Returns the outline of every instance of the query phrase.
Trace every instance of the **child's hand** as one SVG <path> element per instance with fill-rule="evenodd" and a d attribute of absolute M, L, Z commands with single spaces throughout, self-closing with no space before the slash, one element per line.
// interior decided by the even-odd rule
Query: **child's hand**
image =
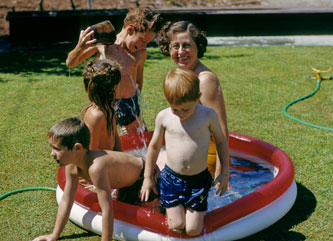
<path fill-rule="evenodd" d="M 86 28 L 88 29 L 82 30 L 81 30 L 78 43 L 78 46 L 83 49 L 87 48 L 91 46 L 96 43 L 96 41 L 98 40 L 94 39 L 94 32 L 91 28 L 91 27 Z"/>
<path fill-rule="evenodd" d="M 143 182 L 142 187 L 140 193 L 142 203 L 143 201 L 147 202 L 149 198 L 150 191 L 153 190 L 156 195 L 158 193 L 156 189 L 156 187 L 154 183 L 151 178 L 145 178 Z"/>
<path fill-rule="evenodd" d="M 55 241 L 58 239 L 51 234 L 47 234 L 49 235 L 43 235 L 38 237 L 33 240 L 34 241 Z"/>
<path fill-rule="evenodd" d="M 215 186 L 216 190 L 216 194 L 220 196 L 222 196 L 224 192 L 226 192 L 227 189 L 229 185 L 229 176 L 222 173 L 215 178 L 213 185 Z"/>

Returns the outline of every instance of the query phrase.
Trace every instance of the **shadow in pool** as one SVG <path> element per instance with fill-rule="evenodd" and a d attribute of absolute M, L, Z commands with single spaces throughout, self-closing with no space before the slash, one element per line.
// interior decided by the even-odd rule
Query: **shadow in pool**
<path fill-rule="evenodd" d="M 305 187 L 301 184 L 297 182 L 297 197 L 295 203 L 288 213 L 276 223 L 262 231 L 247 238 L 242 239 L 239 241 L 256 241 L 260 240 L 265 241 L 278 241 L 285 240 L 302 241 L 307 239 L 303 234 L 295 232 L 290 230 L 293 226 L 298 224 L 308 219 L 314 211 L 316 207 L 317 203 L 316 199 L 312 192 Z"/>

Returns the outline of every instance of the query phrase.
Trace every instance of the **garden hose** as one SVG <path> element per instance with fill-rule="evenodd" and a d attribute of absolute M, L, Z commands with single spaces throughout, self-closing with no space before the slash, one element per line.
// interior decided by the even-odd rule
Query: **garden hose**
<path fill-rule="evenodd" d="M 312 96 L 320 89 L 320 85 L 322 80 L 332 79 L 332 76 L 326 77 L 321 76 L 321 73 L 327 73 L 333 69 L 333 68 L 323 71 L 324 70 L 318 70 L 312 67 L 313 71 L 313 73 L 317 76 L 315 77 L 311 77 L 311 79 L 315 79 L 317 83 L 316 86 L 315 90 L 309 94 L 292 101 L 285 106 L 283 111 L 286 116 L 291 119 L 299 122 L 306 125 L 317 128 L 327 130 L 333 131 L 333 128 L 326 127 L 313 124 L 306 122 L 292 116 L 287 113 L 287 109 L 294 104 L 298 102 L 308 98 Z"/>
<path fill-rule="evenodd" d="M 56 191 L 56 189 L 55 188 L 45 187 L 27 187 L 29 188 L 24 188 L 18 189 L 5 193 L 0 196 L 0 200 L 1 200 L 11 195 L 18 193 L 27 191 L 42 190 Z"/>

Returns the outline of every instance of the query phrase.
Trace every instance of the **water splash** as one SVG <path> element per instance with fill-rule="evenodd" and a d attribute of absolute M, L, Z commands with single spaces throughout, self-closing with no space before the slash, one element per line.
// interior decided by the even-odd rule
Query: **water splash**
<path fill-rule="evenodd" d="M 134 116 L 139 126 L 137 128 L 136 132 L 140 134 L 141 135 L 145 145 L 146 147 L 146 143 L 143 138 L 146 128 L 145 124 L 143 120 L 143 115 L 144 109 L 146 106 L 145 101 L 144 103 L 143 97 L 140 91 L 137 87 L 133 79 L 132 75 L 128 75 L 135 90 L 135 96 L 137 96 L 138 100 L 138 104 L 140 109 L 140 116 L 139 118 L 136 113 L 138 113 L 139 111 L 139 110 L 136 109 L 136 105 L 134 100 L 133 98 L 129 99 L 132 101 L 132 105 L 126 104 L 127 107 L 130 111 L 132 116 Z M 127 128 L 121 128 L 120 131 L 120 135 L 123 135 L 128 133 L 126 129 Z M 122 113 L 119 114 L 122 115 Z"/>

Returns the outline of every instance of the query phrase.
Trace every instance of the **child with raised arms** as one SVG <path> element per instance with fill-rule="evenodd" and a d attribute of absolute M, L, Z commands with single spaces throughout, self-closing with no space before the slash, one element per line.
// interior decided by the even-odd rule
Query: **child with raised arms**
<path fill-rule="evenodd" d="M 227 190 L 229 175 L 227 141 L 222 132 L 216 112 L 212 109 L 199 104 L 199 100 L 201 95 L 199 87 L 199 80 L 196 74 L 190 70 L 178 68 L 168 72 L 163 84 L 165 96 L 170 106 L 170 107 L 159 112 L 156 118 L 154 134 L 148 148 L 147 157 L 147 161 L 144 174 L 144 181 L 141 190 L 141 201 L 148 200 L 148 197 L 152 190 L 156 193 L 156 187 L 153 178 L 153 168 L 156 163 L 159 153 L 165 139 L 166 154 L 167 158 L 165 166 L 161 172 L 161 182 L 160 187 L 161 201 L 161 205 L 166 208 L 168 227 L 177 232 L 184 232 L 188 235 L 194 236 L 202 233 L 204 218 L 204 213 L 207 209 L 207 199 L 209 190 L 213 183 L 216 188 L 217 192 L 220 196 Z M 210 173 L 207 168 L 207 157 L 210 138 L 211 134 L 214 137 L 217 151 L 222 168 L 222 173 L 219 173 L 213 181 Z"/>
<path fill-rule="evenodd" d="M 111 59 L 119 63 L 121 70 L 121 80 L 115 91 L 116 95 L 117 111 L 117 124 L 126 132 L 138 132 L 138 129 L 144 129 L 138 98 L 138 92 L 142 90 L 143 80 L 143 70 L 145 61 L 147 56 L 147 52 L 146 48 L 147 44 L 153 40 L 156 34 L 161 29 L 161 19 L 158 14 L 154 14 L 149 8 L 135 8 L 128 11 L 121 31 L 117 34 L 115 42 L 111 45 L 97 44 L 97 39 L 94 38 L 94 30 L 90 27 L 81 31 L 78 42 L 75 48 L 69 52 L 66 62 L 67 66 L 71 68 L 76 66 L 85 60 L 96 54 L 96 59 Z"/>

